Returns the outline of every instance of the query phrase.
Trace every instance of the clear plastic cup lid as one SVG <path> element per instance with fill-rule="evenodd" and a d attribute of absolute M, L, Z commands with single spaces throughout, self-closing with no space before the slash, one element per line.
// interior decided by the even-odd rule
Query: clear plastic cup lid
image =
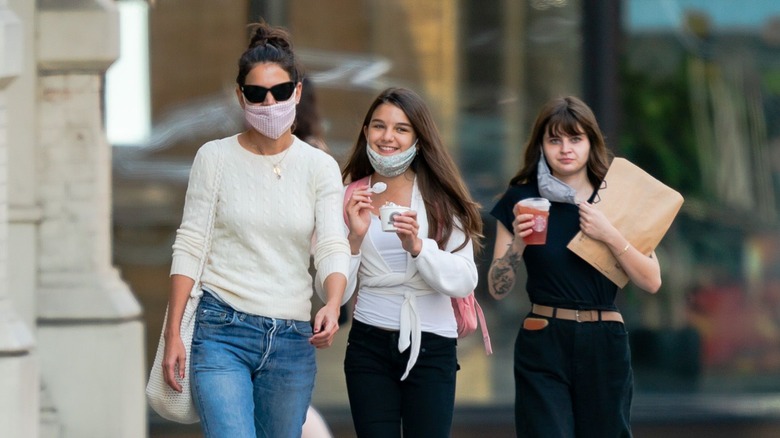
<path fill-rule="evenodd" d="M 519 204 L 543 211 L 548 211 L 550 207 L 550 201 L 544 198 L 538 197 L 533 198 L 528 198 L 518 201 Z"/>

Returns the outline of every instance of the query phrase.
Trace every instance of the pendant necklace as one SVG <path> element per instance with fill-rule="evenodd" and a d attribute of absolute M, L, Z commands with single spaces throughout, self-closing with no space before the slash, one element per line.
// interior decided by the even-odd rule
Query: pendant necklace
<path fill-rule="evenodd" d="M 285 158 L 289 151 L 292 147 L 292 145 L 290 145 L 284 153 L 281 159 L 275 163 L 271 163 L 273 164 L 273 171 L 276 176 L 277 180 L 281 179 L 281 169 L 280 165 Z"/>
<path fill-rule="evenodd" d="M 285 151 L 281 158 L 276 162 L 271 161 L 273 173 L 276 175 L 277 180 L 281 179 L 281 166 L 280 166 L 282 162 L 286 157 L 293 145 L 291 144 Z M 259 148 L 255 144 L 251 143 L 250 144 L 255 151 L 259 151 Z M 266 156 L 261 154 L 257 154 L 261 156 L 266 160 L 271 160 Z"/>

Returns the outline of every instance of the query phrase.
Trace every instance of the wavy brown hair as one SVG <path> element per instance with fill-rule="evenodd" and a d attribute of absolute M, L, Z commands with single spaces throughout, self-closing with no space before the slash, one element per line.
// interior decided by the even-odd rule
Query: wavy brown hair
<path fill-rule="evenodd" d="M 473 200 L 451 155 L 443 144 L 429 108 L 418 94 L 406 88 L 388 88 L 380 93 L 368 109 L 362 127 L 368 126 L 376 108 L 382 104 L 390 104 L 402 110 L 408 118 L 418 139 L 417 146 L 417 154 L 411 165 L 417 176 L 417 183 L 426 208 L 429 226 L 428 237 L 436 240 L 439 247 L 443 248 L 452 233 L 454 222 L 451 218 L 456 217 L 461 223 L 466 239 L 456 250 L 464 247 L 470 238 L 476 251 L 481 248 L 482 230 L 482 221 L 479 212 L 479 205 Z M 366 151 L 367 142 L 362 128 L 342 173 L 344 182 L 356 181 L 374 173 Z"/>
<path fill-rule="evenodd" d="M 570 136 L 586 134 L 590 143 L 590 150 L 587 165 L 587 176 L 593 187 L 599 187 L 605 176 L 613 155 L 607 147 L 593 111 L 581 100 L 573 96 L 567 96 L 553 99 L 547 102 L 540 111 L 533 126 L 529 139 L 525 145 L 524 164 L 517 174 L 510 181 L 510 185 L 536 182 L 538 163 L 542 154 L 544 135 L 552 136 L 565 135 Z"/>

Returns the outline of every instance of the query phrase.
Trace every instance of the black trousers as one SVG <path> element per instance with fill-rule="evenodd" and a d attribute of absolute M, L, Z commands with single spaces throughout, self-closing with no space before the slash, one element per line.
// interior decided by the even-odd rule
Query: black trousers
<path fill-rule="evenodd" d="M 633 389 L 633 378 L 627 332 L 624 325 L 618 322 L 579 322 L 549 318 L 547 327 L 536 330 L 521 327 L 516 340 L 514 353 L 515 395 L 515 420 L 517 436 L 533 438 L 614 438 L 631 437 L 630 412 Z M 530 314 L 534 318 L 546 318 Z"/>
<path fill-rule="evenodd" d="M 398 332 L 380 329 L 354 320 L 349 334 L 344 366 L 349 399 L 354 426 L 358 437 L 373 438 L 445 438 L 450 436 L 454 405 L 457 364 L 457 340 L 423 332 L 420 352 L 417 362 L 404 382 L 399 380 L 405 371 L 410 352 L 398 353 Z"/>

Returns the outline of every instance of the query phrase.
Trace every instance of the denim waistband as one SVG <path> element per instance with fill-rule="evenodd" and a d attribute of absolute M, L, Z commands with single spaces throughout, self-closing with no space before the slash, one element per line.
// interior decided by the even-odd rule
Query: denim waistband
<path fill-rule="evenodd" d="M 310 321 L 277 318 L 245 312 L 234 308 L 215 293 L 203 287 L 203 294 L 200 301 L 210 302 L 226 311 L 233 312 L 239 316 L 242 320 L 248 317 L 254 318 L 260 321 L 267 321 L 275 323 L 283 324 L 288 326 L 294 323 L 310 323 Z"/>

